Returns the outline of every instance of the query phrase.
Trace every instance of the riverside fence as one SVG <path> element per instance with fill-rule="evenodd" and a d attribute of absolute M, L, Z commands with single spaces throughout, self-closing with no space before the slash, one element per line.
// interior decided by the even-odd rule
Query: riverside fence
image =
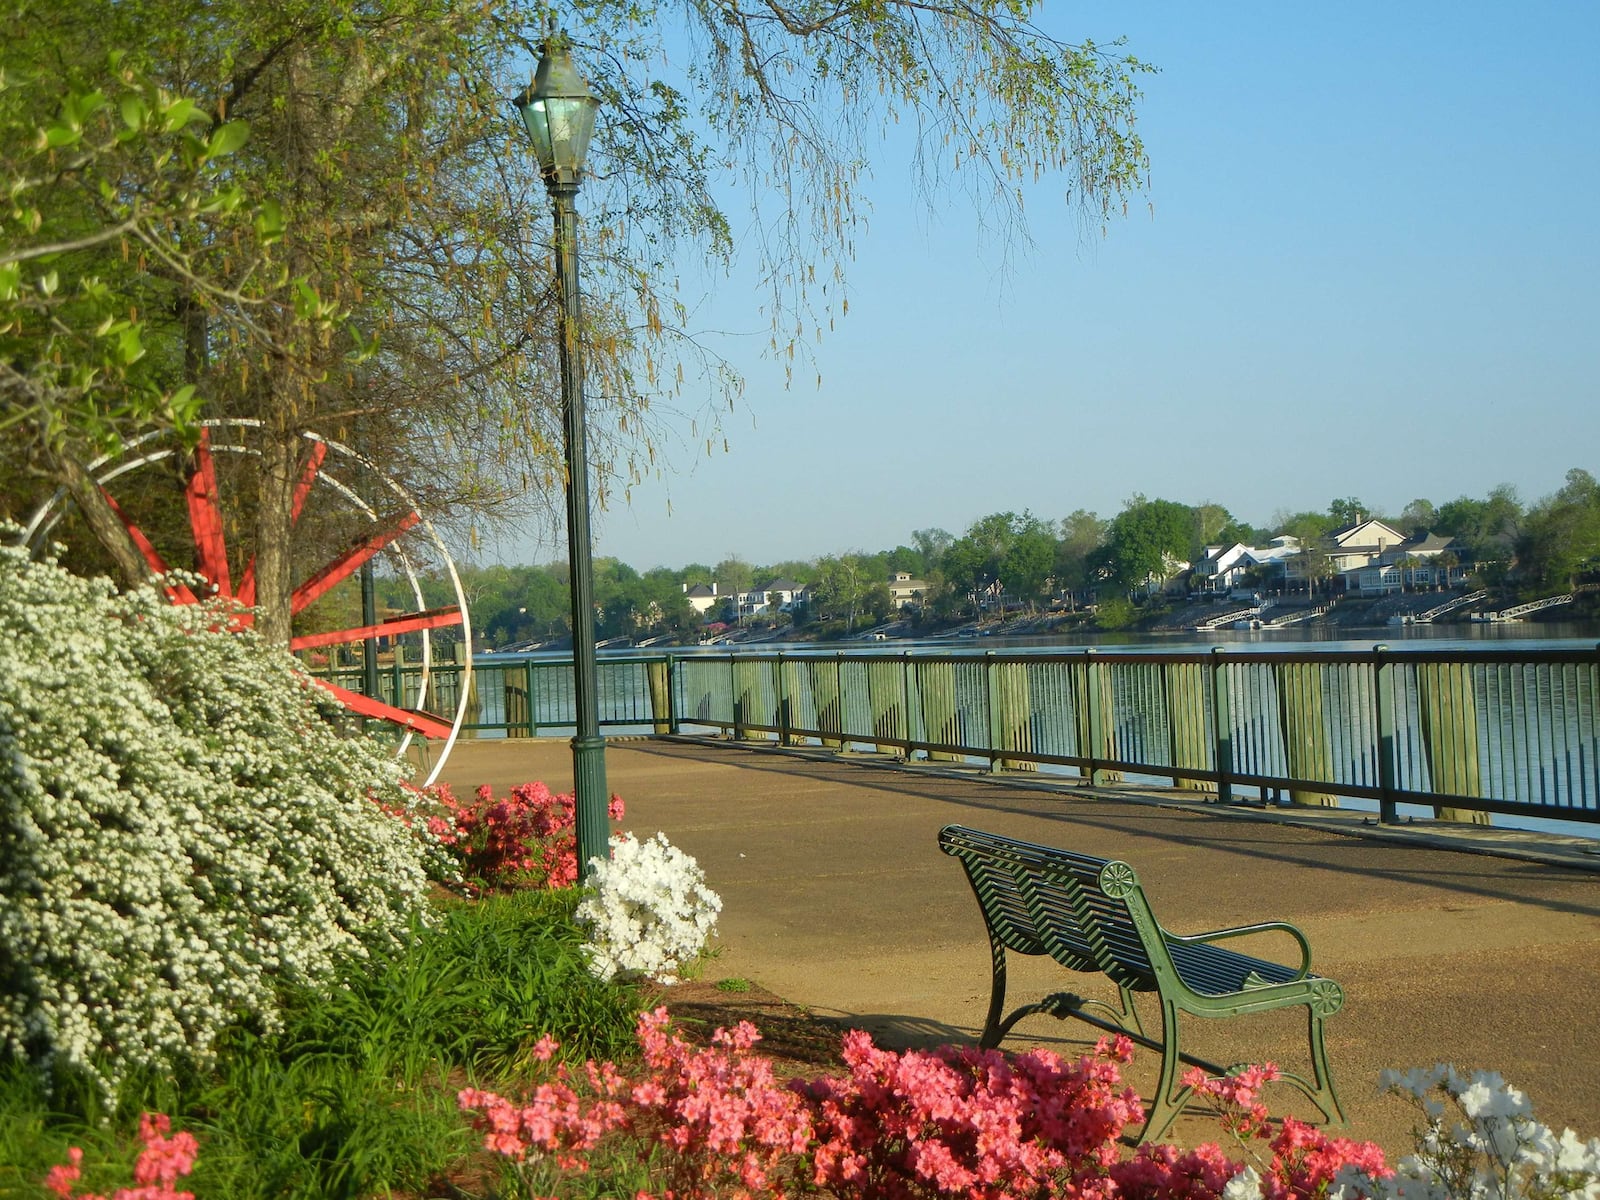
<path fill-rule="evenodd" d="M 1494 812 L 1600 824 L 1600 651 L 1391 651 L 1381 646 L 1365 652 L 1057 653 L 660 653 L 601 658 L 598 681 L 600 724 L 613 731 L 722 736 L 846 750 L 863 747 L 1005 769 L 1073 771 L 1101 783 L 1132 775 L 1211 793 L 1221 802 L 1285 795 L 1296 804 L 1335 804 L 1342 798 L 1376 802 L 1382 821 L 1399 820 L 1399 805 L 1421 805 L 1448 819 L 1485 820 Z M 492 658 L 473 665 L 467 736 L 536 736 L 574 727 L 571 661 L 542 657 Z M 381 698 L 417 708 L 421 668 L 400 662 L 378 673 Z M 432 668 L 425 708 L 453 713 L 465 672 L 448 664 Z M 361 691 L 361 668 L 333 669 L 337 682 Z"/>

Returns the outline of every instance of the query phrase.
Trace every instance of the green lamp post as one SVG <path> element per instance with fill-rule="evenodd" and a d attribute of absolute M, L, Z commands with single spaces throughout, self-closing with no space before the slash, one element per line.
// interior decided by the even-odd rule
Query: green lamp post
<path fill-rule="evenodd" d="M 590 859 L 607 857 L 610 848 L 604 738 L 599 733 L 593 601 L 593 584 L 578 271 L 576 198 L 600 102 L 590 91 L 569 56 L 565 35 L 552 34 L 543 45 L 533 85 L 514 100 L 531 139 L 544 182 L 553 201 L 556 228 L 556 274 L 561 297 L 559 335 L 566 473 L 566 511 L 569 552 L 576 728 L 573 744 L 576 844 L 580 882 L 590 876 Z"/>

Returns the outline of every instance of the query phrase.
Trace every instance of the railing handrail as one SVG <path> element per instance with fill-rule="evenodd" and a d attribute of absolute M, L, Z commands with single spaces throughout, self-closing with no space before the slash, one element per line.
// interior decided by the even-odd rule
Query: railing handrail
<path fill-rule="evenodd" d="M 874 745 L 901 753 L 976 759 L 993 767 L 1068 768 L 1100 781 L 1122 771 L 1211 788 L 1224 801 L 1240 786 L 1308 798 L 1345 797 L 1378 801 L 1384 819 L 1394 819 L 1399 803 L 1481 812 L 1518 812 L 1600 823 L 1600 648 L 1390 648 L 1380 644 L 1368 649 L 1159 651 L 1083 648 L 1048 649 L 771 647 L 656 651 L 600 657 L 601 725 L 820 742 L 824 746 Z M 525 737 L 571 725 L 571 660 L 545 655 L 479 656 L 472 679 L 484 699 L 467 727 Z M 405 691 L 408 667 L 380 671 L 380 687 Z M 462 678 L 446 663 L 433 666 L 435 686 L 460 687 Z"/>

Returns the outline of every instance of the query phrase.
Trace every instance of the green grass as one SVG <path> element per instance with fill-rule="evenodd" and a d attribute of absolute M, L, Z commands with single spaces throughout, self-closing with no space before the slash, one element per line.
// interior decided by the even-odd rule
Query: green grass
<path fill-rule="evenodd" d="M 287 997 L 285 1028 L 271 1036 L 239 1027 L 230 1033 L 215 1068 L 203 1074 L 130 1081 L 109 1124 L 100 1120 L 91 1094 L 67 1086 L 48 1097 L 32 1073 L 14 1064 L 0 1065 L 0 1194 L 46 1195 L 37 1181 L 75 1145 L 85 1148 L 85 1189 L 127 1185 L 137 1146 L 129 1139 L 142 1110 L 163 1111 L 201 1140 L 202 1154 L 185 1187 L 206 1200 L 353 1198 L 398 1191 L 419 1193 L 472 1154 L 479 1143 L 455 1105 L 461 1085 L 515 1091 L 530 1077 L 532 1044 L 546 1032 L 561 1041 L 563 1057 L 625 1059 L 637 1052 L 632 1033 L 642 998 L 634 989 L 598 983 L 585 969 L 571 915 L 576 893 L 525 892 L 445 907 L 435 927 L 414 929 L 408 947 L 395 955 L 355 965 L 342 984 Z"/>
<path fill-rule="evenodd" d="M 738 977 L 726 977 L 717 981 L 715 985 L 718 990 L 727 993 L 745 993 L 751 991 L 752 985 L 749 980 Z"/>

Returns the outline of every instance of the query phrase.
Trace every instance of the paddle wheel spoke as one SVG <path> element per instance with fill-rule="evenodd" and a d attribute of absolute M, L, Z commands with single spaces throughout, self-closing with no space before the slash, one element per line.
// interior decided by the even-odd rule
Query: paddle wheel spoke
<path fill-rule="evenodd" d="M 290 648 L 294 651 L 338 644 L 347 644 L 394 636 L 404 633 L 462 625 L 463 619 L 460 609 L 452 607 L 390 618 L 376 624 L 297 637 L 291 641 Z"/>
<path fill-rule="evenodd" d="M 153 572 L 159 576 L 166 576 L 171 569 L 140 527 L 129 518 L 114 498 L 102 488 L 102 494 L 115 515 L 121 523 Z M 180 583 L 164 583 L 164 590 L 174 604 L 196 604 L 197 598 L 189 587 Z"/>
<path fill-rule="evenodd" d="M 185 489 L 191 529 L 195 542 L 198 570 L 212 585 L 219 596 L 229 597 L 233 595 L 214 463 L 210 452 L 209 430 L 202 429 L 195 456 L 194 466 Z"/>
<path fill-rule="evenodd" d="M 360 715 L 385 720 L 434 740 L 449 739 L 453 732 L 452 725 L 424 711 L 403 709 L 318 678 L 316 683 L 334 696 L 347 708 Z"/>
<path fill-rule="evenodd" d="M 291 601 L 291 612 L 298 614 L 340 582 L 349 577 L 379 552 L 421 521 L 421 514 L 413 510 L 398 517 L 388 527 L 361 540 L 347 552 L 330 562 L 294 591 Z"/>

